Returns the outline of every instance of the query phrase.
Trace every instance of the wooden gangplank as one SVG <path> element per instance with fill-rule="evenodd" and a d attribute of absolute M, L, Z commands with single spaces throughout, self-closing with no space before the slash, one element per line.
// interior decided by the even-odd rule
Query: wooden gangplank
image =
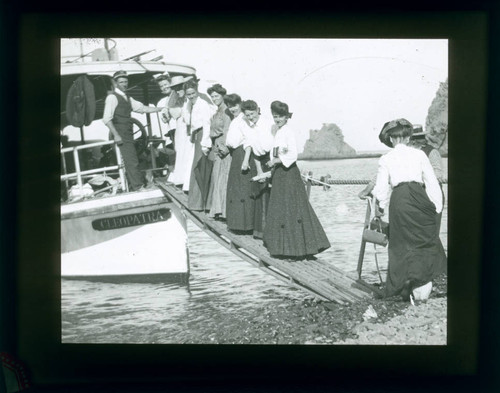
<path fill-rule="evenodd" d="M 170 199 L 180 208 L 183 214 L 187 217 L 212 238 L 233 253 L 251 264 L 294 287 L 304 290 L 310 294 L 323 300 L 344 304 L 355 302 L 371 296 L 375 288 L 359 280 L 354 279 L 341 270 L 335 267 L 328 261 L 320 257 L 315 260 L 287 261 L 271 257 L 261 240 L 255 239 L 250 235 L 241 235 L 230 232 L 225 223 L 211 218 L 204 212 L 190 211 L 187 206 L 187 195 L 181 190 L 172 184 L 155 178 L 155 183 L 163 192 Z"/>

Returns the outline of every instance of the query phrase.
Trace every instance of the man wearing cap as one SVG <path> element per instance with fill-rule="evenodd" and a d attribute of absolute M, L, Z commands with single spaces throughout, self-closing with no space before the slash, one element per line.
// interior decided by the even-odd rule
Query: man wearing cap
<path fill-rule="evenodd" d="M 118 145 L 124 161 L 125 169 L 129 183 L 129 190 L 134 191 L 144 188 L 144 177 L 138 167 L 139 163 L 134 143 L 131 115 L 132 111 L 139 113 L 148 113 L 161 112 L 163 108 L 152 107 L 148 107 L 128 96 L 126 93 L 128 86 L 128 74 L 124 71 L 117 71 L 113 76 L 115 88 L 113 92 L 106 97 L 103 118 L 103 122 L 110 130 L 114 139 Z"/>

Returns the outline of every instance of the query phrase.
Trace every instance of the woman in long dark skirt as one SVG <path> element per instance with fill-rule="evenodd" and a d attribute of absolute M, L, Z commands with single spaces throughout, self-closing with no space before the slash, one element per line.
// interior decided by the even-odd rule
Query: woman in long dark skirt
<path fill-rule="evenodd" d="M 274 140 L 274 146 L 270 155 L 271 159 L 268 164 L 273 170 L 271 191 L 263 238 L 264 244 L 272 256 L 283 257 L 293 259 L 303 259 L 319 253 L 330 247 L 330 243 L 319 220 L 310 204 L 299 170 L 296 164 L 298 154 L 293 130 L 286 124 L 291 115 L 286 104 L 275 100 L 271 105 L 271 110 L 275 124 L 273 128 Z"/>
<path fill-rule="evenodd" d="M 385 293 L 386 297 L 400 295 L 407 301 L 412 294 L 415 299 L 422 300 L 428 297 L 432 288 L 432 280 L 438 273 L 444 250 L 439 247 L 436 220 L 436 215 L 442 211 L 443 204 L 441 191 L 438 181 L 428 158 L 423 151 L 407 146 L 413 131 L 411 123 L 404 119 L 398 119 L 385 124 L 379 136 L 381 142 L 394 149 L 380 158 L 376 183 L 372 193 L 378 200 L 382 210 L 386 208 L 390 193 L 389 213 L 390 229 L 390 237 L 388 249 L 389 259 Z"/>
<path fill-rule="evenodd" d="M 244 167 L 250 168 L 249 162 L 256 166 L 257 176 L 263 173 L 263 164 L 268 161 L 268 156 L 273 144 L 273 138 L 271 132 L 273 121 L 261 115 L 260 109 L 255 101 L 251 100 L 247 100 L 242 103 L 241 109 L 244 114 L 244 119 L 242 123 L 243 132 L 247 137 L 247 141 L 245 145 L 246 154 L 243 164 Z M 267 180 L 263 180 L 252 182 L 252 197 L 255 201 L 253 237 L 262 239 L 266 222 L 267 208 L 270 192 Z"/>
<path fill-rule="evenodd" d="M 230 94 L 225 97 L 225 102 L 234 117 L 230 124 L 226 139 L 226 145 L 229 149 L 231 157 L 231 163 L 228 176 L 226 200 L 226 222 L 229 230 L 237 232 L 248 232 L 253 230 L 254 224 L 255 200 L 251 197 L 252 193 L 252 185 L 251 180 L 257 173 L 255 165 L 251 160 L 244 164 L 246 154 L 245 149 L 247 146 L 247 136 L 243 127 L 242 128 L 243 116 L 241 109 L 241 98 L 235 94 Z"/>

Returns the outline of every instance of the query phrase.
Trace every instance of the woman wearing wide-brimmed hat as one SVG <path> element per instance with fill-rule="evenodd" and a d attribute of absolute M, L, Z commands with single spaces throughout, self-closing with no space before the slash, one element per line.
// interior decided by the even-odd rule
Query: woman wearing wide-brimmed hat
<path fill-rule="evenodd" d="M 267 165 L 273 169 L 272 184 L 263 238 L 264 244 L 272 256 L 276 256 L 295 259 L 305 259 L 323 251 L 330 247 L 330 243 L 318 218 L 309 202 L 299 169 L 296 164 L 298 154 L 294 132 L 287 123 L 291 115 L 287 104 L 279 101 L 274 101 L 271 105 L 271 110 L 275 124 L 272 128 L 273 139 L 273 148 L 269 156 L 270 160 Z"/>
<path fill-rule="evenodd" d="M 386 297 L 400 295 L 407 301 L 412 293 L 416 299 L 426 299 L 432 287 L 432 280 L 437 274 L 443 251 L 439 246 L 436 219 L 436 215 L 442 211 L 443 201 L 441 190 L 438 181 L 428 158 L 423 151 L 407 146 L 414 129 L 412 125 L 407 119 L 397 119 L 384 124 L 379 136 L 380 141 L 393 149 L 380 158 L 376 183 L 372 193 L 377 199 L 383 211 L 389 202 L 390 239 L 388 248 L 389 258 L 388 271 L 385 290 Z"/>

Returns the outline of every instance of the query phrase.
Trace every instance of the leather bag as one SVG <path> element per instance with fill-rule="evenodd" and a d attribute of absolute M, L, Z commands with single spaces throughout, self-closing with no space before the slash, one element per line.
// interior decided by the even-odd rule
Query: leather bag
<path fill-rule="evenodd" d="M 375 201 L 369 198 L 370 210 L 374 216 L 371 220 L 368 226 L 364 228 L 363 235 L 363 241 L 376 244 L 386 247 L 388 243 L 389 228 L 389 224 L 381 219 L 381 217 L 375 215 Z"/>
<path fill-rule="evenodd" d="M 388 243 L 388 237 L 384 232 L 383 234 L 381 219 L 376 216 L 371 222 L 369 228 L 365 228 L 363 232 L 363 241 L 376 244 L 386 247 Z M 374 229 L 370 229 L 373 227 Z"/>

